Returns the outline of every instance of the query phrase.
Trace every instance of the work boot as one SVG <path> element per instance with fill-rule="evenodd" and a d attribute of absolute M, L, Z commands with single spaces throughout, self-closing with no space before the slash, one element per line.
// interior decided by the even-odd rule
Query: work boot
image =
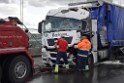
<path fill-rule="evenodd" d="M 69 65 L 67 64 L 65 65 L 66 69 L 69 69 Z"/>
<path fill-rule="evenodd" d="M 85 71 L 88 71 L 89 70 L 89 66 L 87 64 L 85 67 Z"/>
<path fill-rule="evenodd" d="M 54 72 L 57 73 L 58 73 L 59 69 L 59 66 L 57 65 L 55 65 L 55 69 Z"/>

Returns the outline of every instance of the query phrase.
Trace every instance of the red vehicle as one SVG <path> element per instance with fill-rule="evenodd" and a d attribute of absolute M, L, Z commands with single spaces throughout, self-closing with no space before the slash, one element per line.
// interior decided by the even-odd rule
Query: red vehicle
<path fill-rule="evenodd" d="M 0 19 L 0 79 L 2 83 L 24 83 L 27 79 L 27 78 L 33 74 L 34 68 L 34 62 L 32 57 L 28 50 L 28 44 L 29 46 L 28 42 L 29 40 L 28 36 L 25 31 L 24 31 L 18 26 L 16 25 L 19 24 L 23 24 L 17 19 L 19 18 L 15 18 L 9 17 L 8 20 L 10 21 L 6 21 L 2 19 Z"/>

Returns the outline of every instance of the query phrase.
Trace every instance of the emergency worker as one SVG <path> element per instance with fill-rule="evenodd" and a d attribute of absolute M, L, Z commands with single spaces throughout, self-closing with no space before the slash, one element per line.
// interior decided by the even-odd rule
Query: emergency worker
<path fill-rule="evenodd" d="M 61 36 L 61 38 L 57 40 L 56 44 L 55 45 L 57 48 L 57 50 L 56 63 L 54 72 L 58 73 L 59 69 L 59 65 L 61 58 L 63 58 L 65 65 L 66 69 L 69 69 L 68 61 L 67 56 L 68 42 L 66 41 L 64 36 Z"/>
<path fill-rule="evenodd" d="M 91 49 L 91 43 L 88 39 L 86 35 L 83 35 L 81 38 L 81 40 L 78 44 L 73 47 L 78 48 L 77 58 L 78 60 L 77 59 L 78 65 L 79 72 L 80 71 L 85 70 L 89 70 L 89 67 L 87 61 L 90 49 Z"/>

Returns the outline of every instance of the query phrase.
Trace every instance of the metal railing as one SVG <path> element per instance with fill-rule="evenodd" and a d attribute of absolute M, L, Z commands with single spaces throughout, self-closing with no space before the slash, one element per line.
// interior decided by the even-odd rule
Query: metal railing
<path fill-rule="evenodd" d="M 40 48 L 41 46 L 41 34 L 36 33 L 38 34 L 32 34 L 28 33 L 29 37 L 29 48 Z"/>

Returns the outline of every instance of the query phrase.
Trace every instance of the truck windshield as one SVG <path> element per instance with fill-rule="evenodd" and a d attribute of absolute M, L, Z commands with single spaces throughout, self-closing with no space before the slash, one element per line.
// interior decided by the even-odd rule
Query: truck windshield
<path fill-rule="evenodd" d="M 55 17 L 49 16 L 46 18 L 45 29 L 43 30 L 48 31 L 55 31 L 68 30 L 79 30 L 80 29 L 85 30 L 86 28 L 86 22 L 84 21 L 75 19 L 67 18 Z"/>

